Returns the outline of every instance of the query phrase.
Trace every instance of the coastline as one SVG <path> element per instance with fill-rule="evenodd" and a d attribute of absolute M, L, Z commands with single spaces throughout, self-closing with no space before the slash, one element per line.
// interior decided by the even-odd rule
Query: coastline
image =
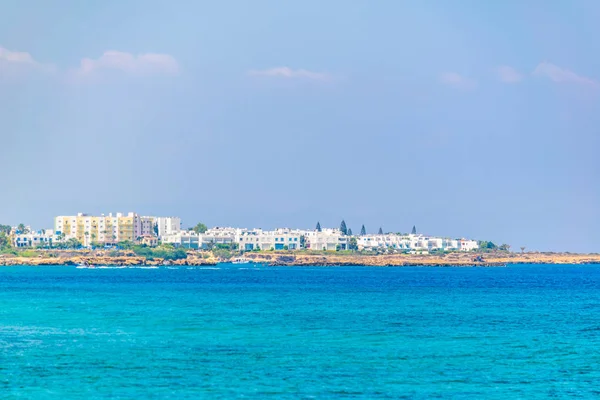
<path fill-rule="evenodd" d="M 600 264 L 600 254 L 535 253 L 518 254 L 514 253 L 450 253 L 442 255 L 411 255 L 407 254 L 379 255 L 323 253 L 261 252 L 245 253 L 244 257 L 255 263 L 273 266 L 357 266 L 390 267 L 415 266 L 424 267 L 501 267 L 511 264 Z M 57 252 L 53 251 L 30 257 L 15 255 L 0 255 L 0 266 L 60 266 L 84 264 L 126 266 L 157 266 L 161 265 L 200 266 L 211 266 L 231 261 L 231 259 L 216 258 L 212 253 L 204 252 L 190 251 L 187 258 L 165 262 L 163 259 L 147 259 L 131 253 L 117 256 L 106 255 L 102 252 L 80 251 Z M 476 256 L 482 256 L 484 261 L 475 261 Z"/>

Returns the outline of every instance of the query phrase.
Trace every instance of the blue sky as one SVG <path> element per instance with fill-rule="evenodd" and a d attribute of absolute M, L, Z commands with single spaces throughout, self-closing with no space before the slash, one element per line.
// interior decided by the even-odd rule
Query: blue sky
<path fill-rule="evenodd" d="M 600 113 L 599 3 L 592 1 L 411 1 L 202 1 L 106 0 L 101 2 L 8 0 L 0 4 L 0 157 L 3 167 L 0 223 L 24 222 L 40 228 L 52 226 L 53 216 L 83 212 L 136 211 L 143 214 L 180 215 L 187 226 L 203 220 L 206 224 L 269 228 L 283 226 L 312 228 L 319 220 L 323 226 L 337 226 L 343 217 L 355 232 L 364 223 L 370 231 L 408 231 L 414 224 L 424 233 L 491 240 L 539 250 L 600 251 L 600 164 L 598 160 Z"/>

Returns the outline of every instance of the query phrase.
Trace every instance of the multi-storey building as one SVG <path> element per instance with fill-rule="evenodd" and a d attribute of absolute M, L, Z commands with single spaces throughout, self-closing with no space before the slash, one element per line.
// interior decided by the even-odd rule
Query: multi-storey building
<path fill-rule="evenodd" d="M 154 235 L 154 225 L 156 218 L 140 216 L 135 213 L 131 212 L 127 214 L 120 213 L 96 216 L 80 213 L 75 216 L 59 216 L 55 218 L 55 234 L 61 238 L 75 238 L 81 242 L 84 246 L 88 246 L 92 243 L 116 243 L 124 241 L 139 241 L 143 236 Z"/>
<path fill-rule="evenodd" d="M 157 225 L 158 237 L 161 238 L 165 236 L 170 235 L 177 233 L 181 231 L 181 219 L 177 217 L 157 217 L 154 222 Z"/>

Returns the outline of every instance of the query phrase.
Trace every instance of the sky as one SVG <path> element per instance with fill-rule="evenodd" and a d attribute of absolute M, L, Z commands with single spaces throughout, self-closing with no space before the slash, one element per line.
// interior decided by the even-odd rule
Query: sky
<path fill-rule="evenodd" d="M 22 222 L 36 228 L 50 228 L 56 215 L 134 211 L 144 215 L 178 215 L 188 227 L 201 221 L 211 226 L 314 228 L 318 220 L 322 226 L 337 227 L 342 219 L 357 233 L 363 223 L 368 231 L 407 232 L 414 226 L 425 234 L 488 240 L 539 251 L 600 252 L 600 42 L 600 2 L 594 1 L 507 0 L 502 2 L 458 1 L 342 0 L 237 0 L 203 1 L 111 0 L 84 2 L 77 0 L 3 0 L 0 11 L 0 223 L 15 225 Z"/>

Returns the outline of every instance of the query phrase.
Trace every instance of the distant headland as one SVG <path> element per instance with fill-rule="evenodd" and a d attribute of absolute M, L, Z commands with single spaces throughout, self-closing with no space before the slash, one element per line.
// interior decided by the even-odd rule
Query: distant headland
<path fill-rule="evenodd" d="M 297 266 L 336 266 L 340 265 L 387 266 L 496 266 L 527 263 L 563 264 L 600 263 L 600 254 L 580 255 L 575 254 L 527 252 L 525 247 L 520 247 L 520 252 L 511 252 L 508 244 L 497 245 L 490 241 L 443 237 L 421 234 L 414 225 L 409 233 L 386 232 L 380 227 L 376 233 L 369 233 L 364 224 L 356 235 L 343 219 L 338 228 L 322 228 L 319 222 L 311 230 L 283 228 L 271 230 L 219 227 L 209 228 L 201 222 L 187 229 L 183 229 L 180 217 L 144 216 L 132 212 L 96 215 L 80 214 L 54 217 L 54 228 L 35 230 L 24 224 L 14 226 L 0 225 L 0 265 L 166 265 L 211 265 L 231 261 L 272 265 Z"/>

